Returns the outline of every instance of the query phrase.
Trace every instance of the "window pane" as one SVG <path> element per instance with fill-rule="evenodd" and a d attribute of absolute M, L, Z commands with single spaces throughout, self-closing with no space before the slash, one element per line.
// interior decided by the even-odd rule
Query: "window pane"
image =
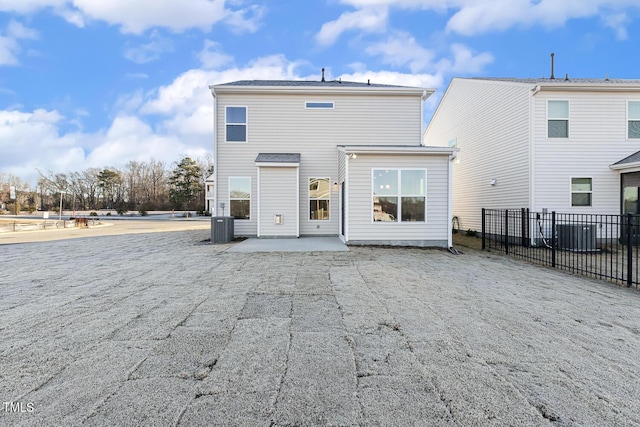
<path fill-rule="evenodd" d="M 402 197 L 402 216 L 401 221 L 417 222 L 425 222 L 425 197 Z"/>
<path fill-rule="evenodd" d="M 592 189 L 592 179 L 590 178 L 572 178 L 572 191 L 575 192 L 590 192 Z"/>
<path fill-rule="evenodd" d="M 396 197 L 374 197 L 374 221 L 385 222 L 397 222 L 398 198 Z"/>
<path fill-rule="evenodd" d="M 631 119 L 628 123 L 628 138 L 640 138 L 640 121 L 631 121 Z"/>
<path fill-rule="evenodd" d="M 414 196 L 425 195 L 425 170 L 401 170 L 401 189 L 402 195 L 410 195 Z"/>
<path fill-rule="evenodd" d="M 306 102 L 306 108 L 327 109 L 332 109 L 335 107 L 334 106 L 333 102 Z"/>
<path fill-rule="evenodd" d="M 568 101 L 548 101 L 548 119 L 569 119 L 569 105 Z"/>
<path fill-rule="evenodd" d="M 628 119 L 631 120 L 640 120 L 640 101 L 629 101 L 628 104 Z"/>
<path fill-rule="evenodd" d="M 548 120 L 548 138 L 568 138 L 568 120 Z"/>
<path fill-rule="evenodd" d="M 234 142 L 246 142 L 246 125 L 227 125 L 227 131 L 226 140 Z"/>
<path fill-rule="evenodd" d="M 373 189 L 374 195 L 398 195 L 398 170 L 374 170 L 374 182 Z"/>
<path fill-rule="evenodd" d="M 329 220 L 329 200 L 310 200 L 310 220 Z"/>
<path fill-rule="evenodd" d="M 246 107 L 226 107 L 226 123 L 242 124 L 246 124 Z"/>
<path fill-rule="evenodd" d="M 229 179 L 230 190 L 229 190 L 230 198 L 244 198 L 249 199 L 251 192 L 251 179 L 248 177 L 233 177 Z"/>
<path fill-rule="evenodd" d="M 591 206 L 591 193 L 573 193 L 572 196 L 572 206 Z"/>
<path fill-rule="evenodd" d="M 310 178 L 309 183 L 309 198 L 314 199 L 328 199 L 330 195 L 330 190 L 329 179 L 323 178 Z"/>
<path fill-rule="evenodd" d="M 250 219 L 250 200 L 230 200 L 230 215 L 238 219 Z"/>

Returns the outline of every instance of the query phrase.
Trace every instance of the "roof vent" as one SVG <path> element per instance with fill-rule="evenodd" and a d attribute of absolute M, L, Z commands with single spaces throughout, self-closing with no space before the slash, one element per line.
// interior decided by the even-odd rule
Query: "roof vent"
<path fill-rule="evenodd" d="M 368 79 L 367 84 L 368 85 L 370 85 L 370 79 Z"/>
<path fill-rule="evenodd" d="M 323 66 L 322 71 L 322 76 L 321 81 L 324 82 L 325 82 L 325 69 Z"/>
<path fill-rule="evenodd" d="M 569 81 L 568 74 L 567 72 L 565 76 L 565 81 Z"/>
<path fill-rule="evenodd" d="M 609 81 L 608 73 L 606 73 L 605 81 Z"/>
<path fill-rule="evenodd" d="M 554 53 L 551 53 L 551 74 L 550 79 L 555 79 L 554 74 Z"/>

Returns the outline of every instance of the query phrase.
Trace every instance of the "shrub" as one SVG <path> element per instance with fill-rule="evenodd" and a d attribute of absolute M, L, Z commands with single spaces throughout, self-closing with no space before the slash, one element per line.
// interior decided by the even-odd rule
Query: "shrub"
<path fill-rule="evenodd" d="M 148 214 L 147 210 L 143 209 L 141 209 L 138 211 L 141 216 L 147 216 Z"/>
<path fill-rule="evenodd" d="M 111 216 L 111 212 L 107 212 L 106 216 Z"/>
<path fill-rule="evenodd" d="M 468 236 L 476 237 L 477 235 L 476 231 L 472 230 L 473 229 L 468 229 L 465 234 Z"/>
<path fill-rule="evenodd" d="M 93 211 L 92 210 L 89 214 L 89 216 L 98 216 L 97 212 Z"/>

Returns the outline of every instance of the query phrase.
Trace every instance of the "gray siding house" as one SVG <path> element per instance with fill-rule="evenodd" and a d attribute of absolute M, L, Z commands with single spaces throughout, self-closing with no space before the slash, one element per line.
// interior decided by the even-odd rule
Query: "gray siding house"
<path fill-rule="evenodd" d="M 235 82 L 210 86 L 215 102 L 214 127 L 214 216 L 233 216 L 235 236 L 265 237 L 338 236 L 347 244 L 385 244 L 451 247 L 450 179 L 451 163 L 458 150 L 448 147 L 428 147 L 421 144 L 423 102 L 434 92 L 429 89 L 339 81 L 258 81 Z"/>
<path fill-rule="evenodd" d="M 633 156 L 640 148 L 640 80 L 545 78 L 535 79 L 487 78 L 453 78 L 424 134 L 424 144 L 459 148 L 460 152 L 453 166 L 453 213 L 459 220 L 460 229 L 481 230 L 481 208 L 502 209 L 527 208 L 533 211 L 606 214 L 640 213 L 640 155 Z"/>

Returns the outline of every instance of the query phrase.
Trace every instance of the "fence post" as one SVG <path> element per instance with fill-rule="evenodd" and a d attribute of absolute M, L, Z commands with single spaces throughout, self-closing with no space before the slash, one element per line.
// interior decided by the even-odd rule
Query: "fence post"
<path fill-rule="evenodd" d="M 552 210 L 551 217 L 551 235 L 550 242 L 551 240 L 552 260 L 552 267 L 555 268 L 556 266 L 556 212 Z"/>
<path fill-rule="evenodd" d="M 508 228 L 509 224 L 508 220 L 509 216 L 509 212 L 507 208 L 505 211 L 505 225 L 504 240 L 505 254 L 509 254 L 508 237 L 509 237 Z"/>
<path fill-rule="evenodd" d="M 627 252 L 627 287 L 631 287 L 633 279 L 633 247 L 632 243 L 633 235 L 633 217 L 631 213 L 628 213 L 627 216 Z"/>
<path fill-rule="evenodd" d="M 528 209 L 522 208 L 521 209 L 521 245 L 525 248 L 529 247 L 528 242 L 528 231 L 527 233 L 528 227 Z"/>
<path fill-rule="evenodd" d="M 486 221 L 485 217 L 486 213 L 486 209 L 482 207 L 482 217 L 481 221 L 482 225 L 481 235 L 482 239 L 482 250 L 485 250 L 486 246 Z"/>

